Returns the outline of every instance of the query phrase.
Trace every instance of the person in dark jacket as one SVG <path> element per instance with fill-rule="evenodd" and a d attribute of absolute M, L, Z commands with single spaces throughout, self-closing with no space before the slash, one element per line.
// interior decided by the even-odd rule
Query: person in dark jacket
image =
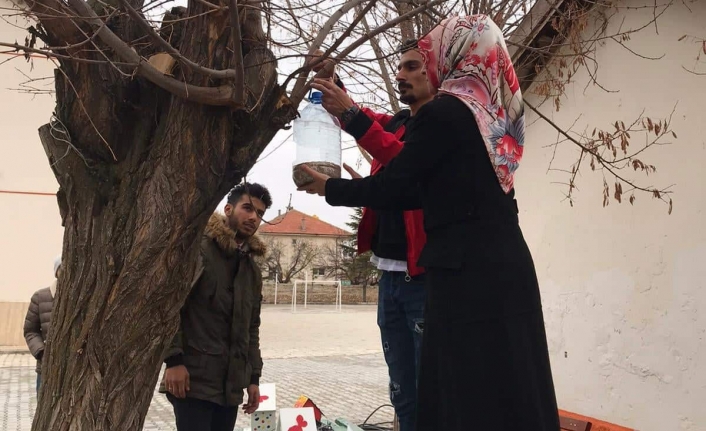
<path fill-rule="evenodd" d="M 242 410 L 251 414 L 258 408 L 260 399 L 259 384 L 263 364 L 260 351 L 259 334 L 262 293 L 262 276 L 254 258 L 265 255 L 265 245 L 255 234 L 266 210 L 272 203 L 269 191 L 260 184 L 241 183 L 229 192 L 224 216 L 215 212 L 209 220 L 202 240 L 200 257 L 190 293 L 182 309 L 179 329 L 165 357 L 166 369 L 159 391 L 166 393 L 174 408 L 178 431 L 232 431 L 235 426 L 238 406 L 244 401 L 243 389 L 247 389 L 248 399 Z"/>
<path fill-rule="evenodd" d="M 404 149 L 379 174 L 358 180 L 332 179 L 307 169 L 316 180 L 300 189 L 325 196 L 329 205 L 368 206 L 377 209 L 423 209 L 427 241 L 418 264 L 426 268 L 427 302 L 418 395 L 417 431 L 515 430 L 559 431 L 558 411 L 551 371 L 539 289 L 532 257 L 519 227 L 513 177 L 522 155 L 524 142 L 524 113 L 521 91 L 500 29 L 486 15 L 448 18 L 419 41 L 429 81 L 438 96 L 421 108 L 407 131 Z M 319 80 L 312 86 L 326 94 L 335 84 Z"/>
<path fill-rule="evenodd" d="M 365 207 L 357 234 L 358 254 L 372 250 L 373 254 L 371 261 L 381 272 L 379 283 L 377 320 L 380 330 L 383 350 L 390 378 L 389 389 L 390 397 L 399 421 L 400 431 L 415 431 L 417 381 L 418 377 L 424 321 L 424 308 L 426 297 L 424 286 L 424 269 L 416 264 L 427 239 L 423 229 L 423 215 L 421 210 L 375 210 Z M 324 108 L 339 119 L 344 130 L 355 138 L 358 144 L 373 157 L 370 174 L 374 175 L 382 171 L 385 167 L 403 148 L 406 129 L 420 108 L 433 98 L 427 82 L 423 59 L 417 48 L 417 40 L 404 41 L 398 50 L 400 57 L 396 79 L 399 92 L 399 100 L 410 107 L 392 115 L 378 113 L 366 108 L 360 108 L 349 97 L 341 80 L 335 75 L 334 81 L 339 88 L 325 93 L 322 102 Z M 344 168 L 354 177 L 361 177 L 345 163 Z M 326 64 L 322 62 L 314 71 L 324 68 Z"/>
<path fill-rule="evenodd" d="M 33 295 L 26 315 L 23 329 L 26 342 L 30 352 L 37 361 L 36 370 L 37 375 L 36 386 L 36 390 L 38 394 L 41 384 L 41 366 L 48 334 L 51 324 L 51 318 L 53 307 L 53 303 L 56 292 L 57 280 L 61 271 L 61 255 L 54 260 L 54 271 L 55 279 L 50 286 L 36 291 Z"/>

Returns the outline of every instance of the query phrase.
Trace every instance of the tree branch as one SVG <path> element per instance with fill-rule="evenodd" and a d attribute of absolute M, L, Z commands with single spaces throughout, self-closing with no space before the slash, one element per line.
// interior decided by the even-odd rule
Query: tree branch
<path fill-rule="evenodd" d="M 372 164 L 373 160 L 372 156 L 364 149 L 359 145 L 361 144 L 356 143 L 356 145 L 360 152 L 363 158 L 370 164 Z"/>
<path fill-rule="evenodd" d="M 400 106 L 396 97 L 395 96 L 395 90 L 390 76 L 387 71 L 384 58 L 384 54 L 377 39 L 378 38 L 371 38 L 370 40 L 373 51 L 377 59 L 381 74 L 383 80 L 387 91 L 390 104 L 395 113 L 400 110 Z M 363 16 L 362 23 L 366 33 L 370 33 L 370 27 L 365 16 Z"/>
<path fill-rule="evenodd" d="M 231 25 L 231 33 L 233 45 L 233 67 L 235 67 L 234 88 L 234 94 L 233 94 L 235 106 L 243 106 L 244 102 L 245 89 L 243 56 L 242 43 L 242 39 L 240 21 L 238 9 L 238 0 L 230 0 L 230 7 L 229 14 Z"/>
<path fill-rule="evenodd" d="M 216 70 L 204 67 L 190 60 L 182 55 L 180 51 L 172 46 L 169 42 L 162 38 L 159 34 L 140 14 L 140 13 L 129 4 L 128 0 L 120 0 L 130 16 L 138 25 L 141 29 L 145 31 L 152 40 L 160 47 L 177 60 L 183 65 L 192 70 L 206 76 L 216 79 L 235 79 L 237 74 L 235 70 L 230 69 L 222 70 Z M 242 65 L 242 58 L 240 62 Z"/>
<path fill-rule="evenodd" d="M 329 18 L 324 24 L 314 40 L 311 44 L 307 55 L 307 59 L 311 59 L 316 51 L 320 48 L 326 38 L 333 29 L 334 25 L 349 11 L 366 0 L 349 0 L 338 10 L 333 14 Z M 292 73 L 285 81 L 282 87 L 286 88 L 293 75 L 299 74 L 296 82 L 291 94 L 296 95 L 302 93 L 306 83 L 306 79 L 310 70 L 324 59 L 323 55 L 322 58 L 314 60 L 308 65 L 305 61 L 305 66 Z M 292 98 L 295 107 L 302 99 Z"/>
<path fill-rule="evenodd" d="M 613 165 L 614 163 L 603 158 L 598 152 L 596 146 L 588 146 L 582 143 L 578 140 L 570 135 L 525 99 L 524 103 L 543 120 L 558 132 L 558 133 L 581 149 L 581 156 L 577 165 L 573 167 L 571 172 L 573 177 L 578 173 L 578 168 L 584 155 L 588 154 L 595 158 L 601 166 L 617 179 L 629 185 L 635 190 L 643 191 L 663 200 L 662 195 L 672 193 L 666 189 L 649 188 L 638 186 L 633 182 L 625 178 L 615 171 L 621 167 Z M 575 187 L 573 179 L 569 185 L 570 190 Z M 671 198 L 669 204 L 671 214 Z M 661 132 L 666 133 L 666 128 Z M 622 188 L 620 188 L 620 194 L 622 194 Z M 643 163 L 636 161 L 640 164 Z"/>
<path fill-rule="evenodd" d="M 347 57 L 350 53 L 369 40 L 379 34 L 397 25 L 405 20 L 438 4 L 442 3 L 447 0 L 435 0 L 435 1 L 427 3 L 412 10 L 406 14 L 398 17 L 375 29 L 359 39 L 350 45 L 334 59 L 339 62 Z"/>
<path fill-rule="evenodd" d="M 682 66 L 683 69 L 687 72 L 694 75 L 699 76 L 706 76 L 706 72 L 698 72 L 685 68 L 687 67 Z"/>
<path fill-rule="evenodd" d="M 98 60 L 72 57 L 74 56 L 60 54 L 41 49 L 34 48 L 17 44 L 17 43 L 12 44 L 8 43 L 0 42 L 0 46 L 14 48 L 17 52 L 22 51 L 40 54 L 49 58 L 53 58 L 69 60 L 81 63 L 94 64 L 107 64 L 108 60 Z M 135 67 L 138 66 L 138 63 L 114 62 L 115 65 Z"/>
<path fill-rule="evenodd" d="M 359 12 L 354 20 L 334 43 L 318 58 L 309 66 L 312 67 L 328 58 L 343 42 L 348 37 L 349 37 L 353 30 L 362 19 L 372 8 L 377 2 L 377 0 L 371 0 L 364 9 Z M 320 76 L 325 73 L 327 77 L 334 75 L 335 62 L 331 63 L 333 64 L 328 65 L 318 72 L 316 76 Z M 296 107 L 302 99 L 306 90 L 303 86 L 300 94 L 293 92 L 293 99 Z M 287 81 L 285 81 L 284 87 L 286 87 Z M 289 76 L 291 77 L 295 74 L 293 74 Z"/>
<path fill-rule="evenodd" d="M 389 21 L 385 24 L 368 33 L 351 44 L 337 56 L 334 59 L 336 63 L 340 62 L 345 59 L 348 55 L 373 37 L 395 26 L 413 16 L 431 7 L 444 2 L 445 0 L 436 0 L 418 7 L 403 15 Z M 303 99 L 305 83 L 298 81 L 293 89 L 291 99 L 294 106 L 298 106 L 299 102 Z M 324 60 L 324 55 L 308 64 L 299 68 L 288 77 L 285 84 L 295 75 L 305 70 L 309 70 L 314 66 Z"/>
<path fill-rule="evenodd" d="M 226 85 L 215 87 L 202 87 L 179 81 L 165 75 L 154 67 L 146 60 L 142 58 L 111 30 L 103 24 L 92 9 L 82 0 L 68 0 L 69 4 L 82 18 L 85 22 L 92 26 L 97 33 L 99 38 L 114 51 L 124 61 L 138 64 L 136 68 L 137 74 L 174 95 L 189 101 L 214 106 L 229 106 L 235 108 L 243 108 L 234 104 L 233 87 Z"/>
<path fill-rule="evenodd" d="M 70 18 L 70 14 L 66 5 L 61 0 L 26 0 L 26 3 L 32 13 L 36 15 L 39 21 L 47 32 L 49 36 L 57 41 L 61 41 L 70 44 L 81 42 L 81 35 L 73 24 L 69 20 L 64 18 Z"/>

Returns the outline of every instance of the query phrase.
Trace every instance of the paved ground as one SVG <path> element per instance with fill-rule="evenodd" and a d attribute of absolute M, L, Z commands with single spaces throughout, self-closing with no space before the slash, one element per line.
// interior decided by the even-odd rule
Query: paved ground
<path fill-rule="evenodd" d="M 381 347 L 379 331 L 376 322 L 376 306 L 344 306 L 342 312 L 335 312 L 334 305 L 320 306 L 310 306 L 306 309 L 298 303 L 296 313 L 292 313 L 289 305 L 264 306 L 262 315 L 261 336 L 262 353 L 264 358 L 280 358 L 374 354 L 381 354 Z"/>
<path fill-rule="evenodd" d="M 345 417 L 357 423 L 363 422 L 374 409 L 389 402 L 387 395 L 387 373 L 379 344 L 379 335 L 375 320 L 375 307 L 367 306 L 344 307 L 343 312 L 333 312 L 333 306 L 317 306 L 306 310 L 299 308 L 295 314 L 286 307 L 267 306 L 263 311 L 262 343 L 265 360 L 262 382 L 277 383 L 278 407 L 290 407 L 301 394 L 314 399 L 328 417 Z M 23 353 L 13 353 L 7 349 L 0 354 L 0 431 L 30 431 L 33 414 L 36 406 L 34 362 L 30 355 Z M 171 406 L 163 395 L 155 394 L 143 430 L 175 430 Z M 392 409 L 386 408 L 377 413 L 372 422 L 391 421 Z M 249 426 L 249 417 L 242 414 L 238 421 L 238 426 Z"/>

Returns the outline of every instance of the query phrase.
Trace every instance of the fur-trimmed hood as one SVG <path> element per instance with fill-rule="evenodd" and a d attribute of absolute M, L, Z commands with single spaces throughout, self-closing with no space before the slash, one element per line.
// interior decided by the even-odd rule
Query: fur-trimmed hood
<path fill-rule="evenodd" d="M 205 235 L 210 238 L 214 239 L 218 245 L 226 254 L 231 255 L 235 254 L 239 248 L 235 238 L 236 234 L 228 225 L 226 216 L 215 212 L 210 218 L 205 229 Z M 243 247 L 243 251 L 252 253 L 255 256 L 264 256 L 266 252 L 266 246 L 262 240 L 256 235 L 247 239 Z"/>

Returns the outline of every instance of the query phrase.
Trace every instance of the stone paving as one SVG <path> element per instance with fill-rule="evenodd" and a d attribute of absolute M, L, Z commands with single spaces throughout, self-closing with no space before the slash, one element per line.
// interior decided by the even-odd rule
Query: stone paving
<path fill-rule="evenodd" d="M 377 407 L 389 403 L 387 392 L 387 371 L 379 345 L 379 335 L 375 320 L 375 307 L 364 306 L 346 307 L 339 313 L 332 312 L 333 306 L 318 306 L 292 313 L 287 307 L 269 306 L 263 309 L 262 344 L 265 361 L 262 383 L 273 382 L 277 384 L 278 408 L 290 407 L 300 395 L 306 395 L 313 399 L 329 418 L 344 417 L 356 423 L 362 423 Z M 12 353 L 6 349 L 0 352 L 0 431 L 27 431 L 31 429 L 32 418 L 36 407 L 34 360 L 28 353 Z M 175 431 L 172 407 L 163 395 L 155 393 L 144 426 L 145 431 Z M 377 413 L 371 422 L 391 421 L 393 412 L 391 408 L 384 408 Z M 241 413 L 237 425 L 241 427 L 249 426 L 249 416 Z"/>

